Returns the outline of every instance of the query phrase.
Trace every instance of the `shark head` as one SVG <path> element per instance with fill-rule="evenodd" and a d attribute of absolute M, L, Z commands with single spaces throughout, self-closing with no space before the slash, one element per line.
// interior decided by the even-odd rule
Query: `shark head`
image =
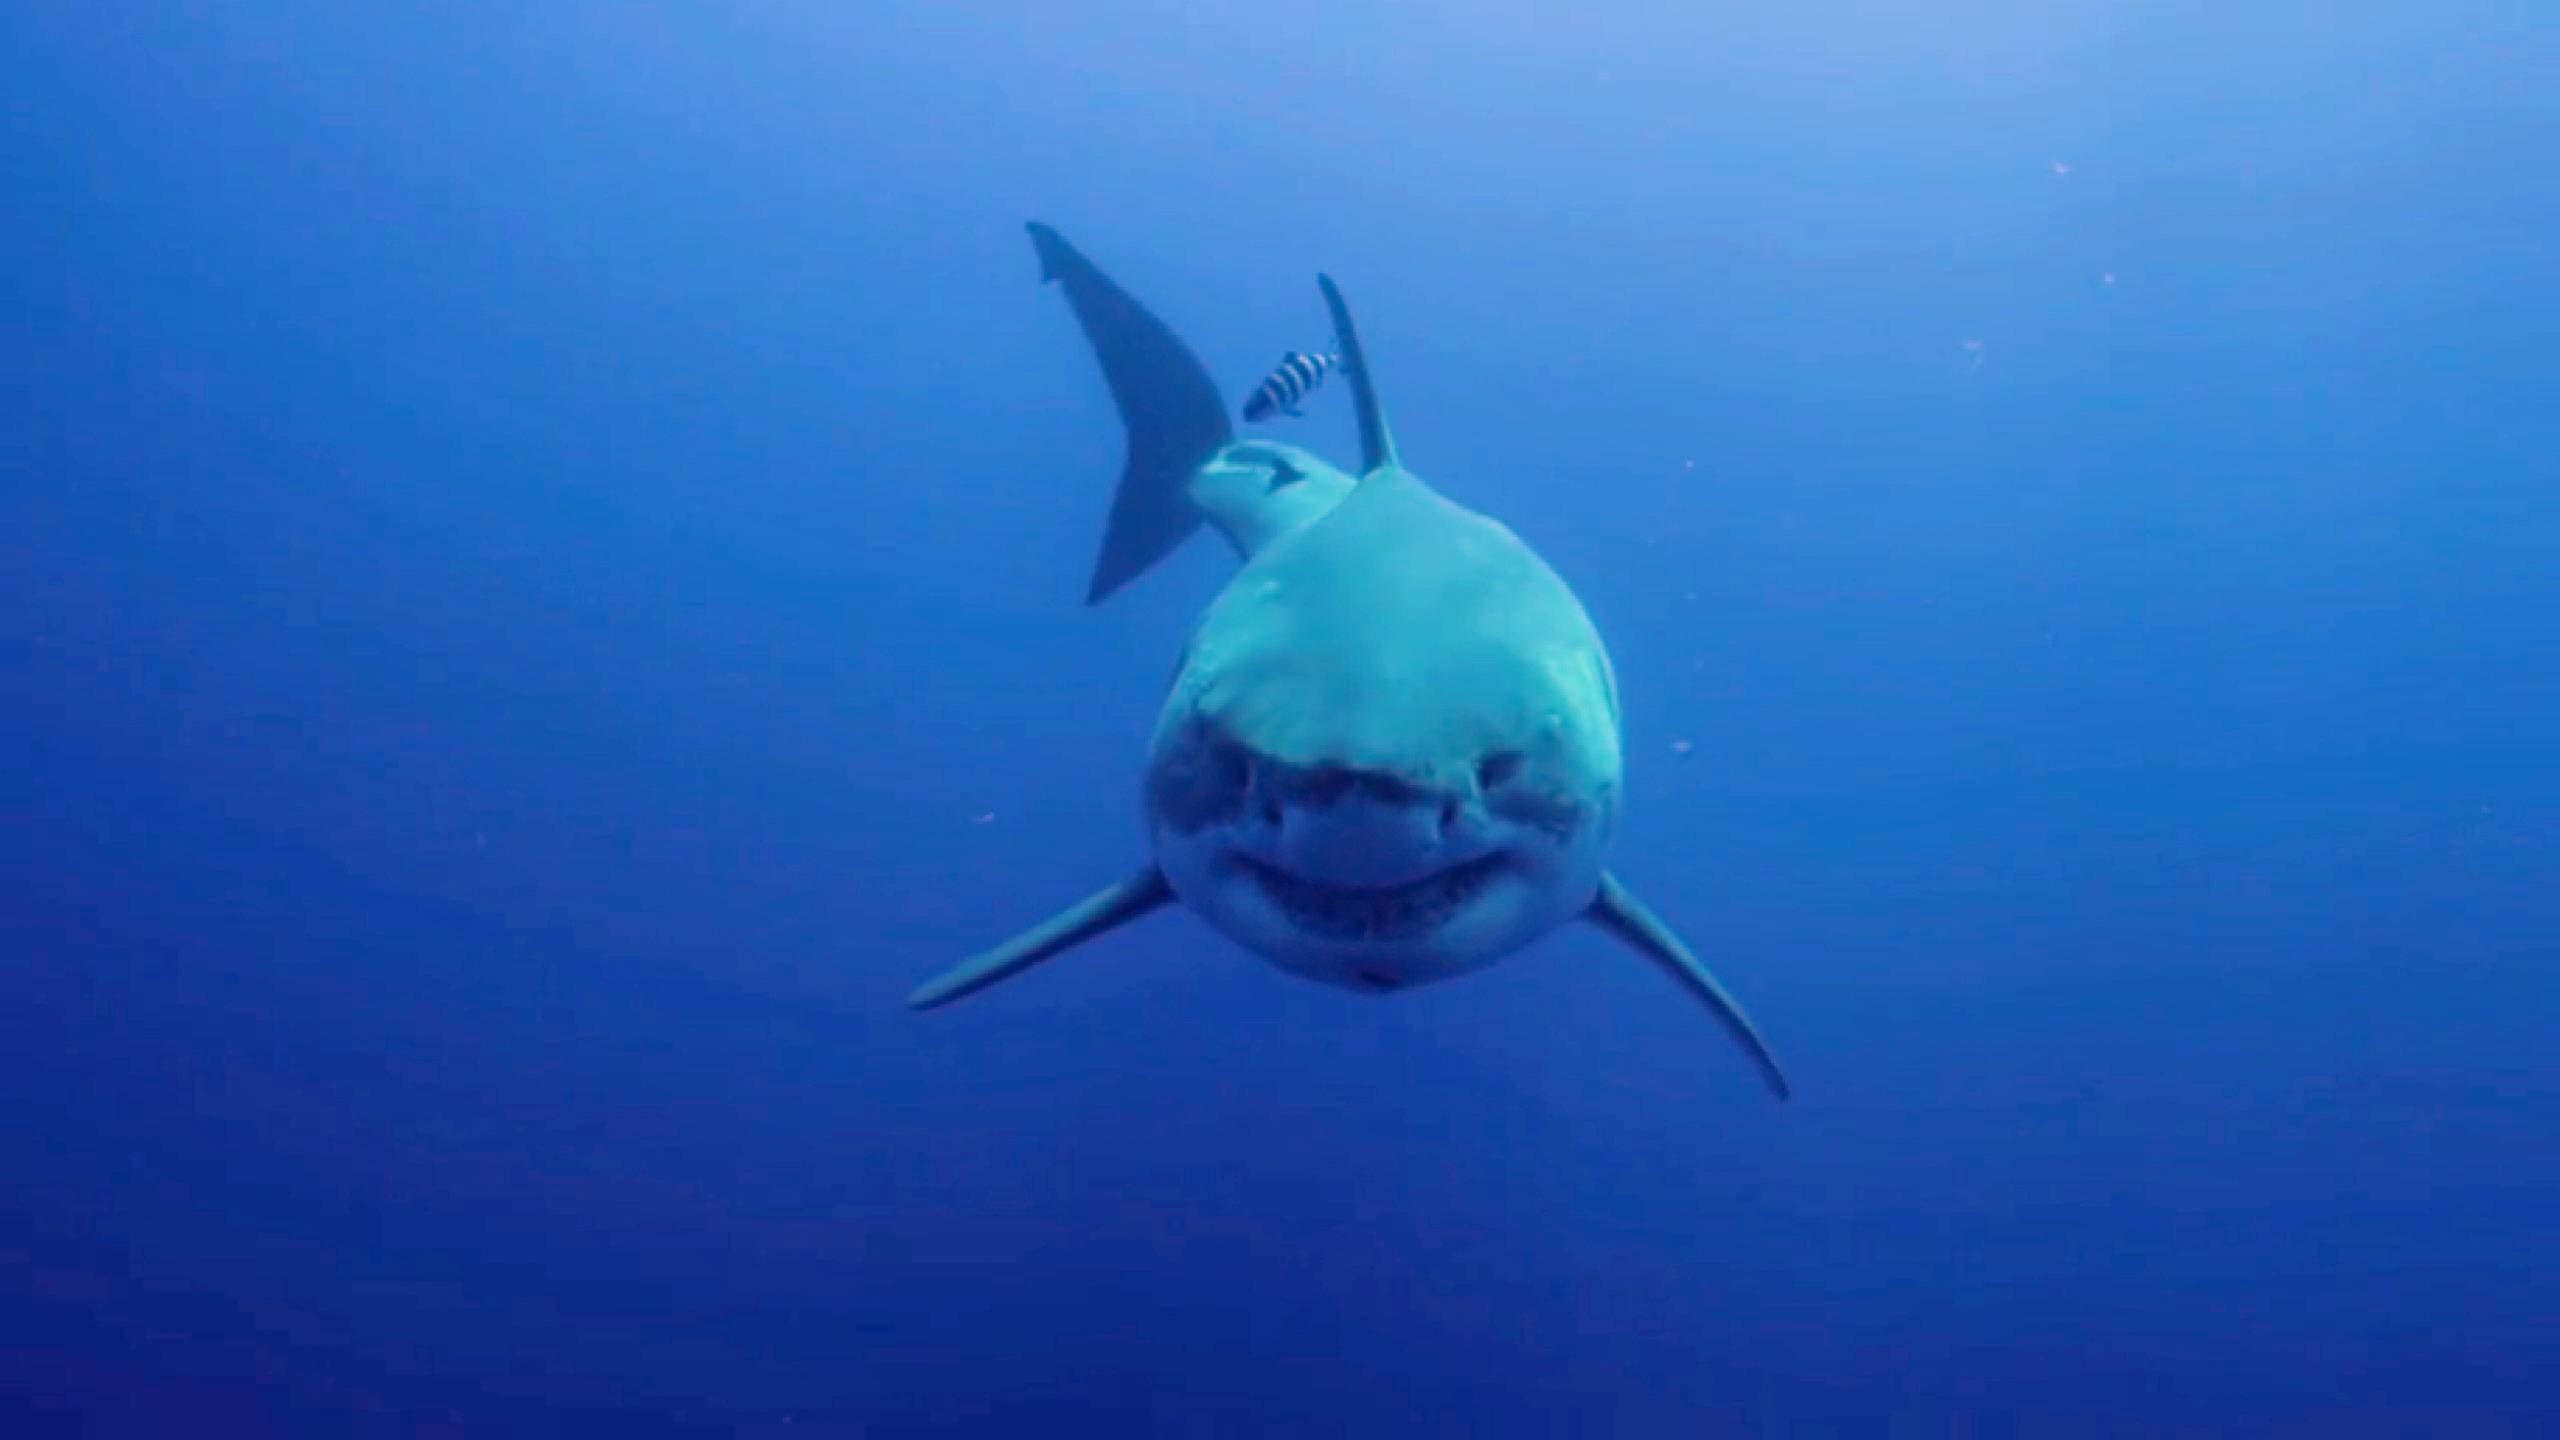
<path fill-rule="evenodd" d="M 1616 683 L 1598 634 L 1568 586 L 1507 528 L 1446 498 L 1401 465 L 1349 309 L 1329 279 L 1319 278 L 1358 418 L 1362 462 L 1355 476 L 1298 447 L 1234 437 L 1217 387 L 1169 329 L 1047 226 L 1030 226 L 1044 278 L 1061 283 L 1119 409 L 1130 443 L 1087 598 L 1098 603 L 1209 523 L 1235 547 L 1244 564 L 1195 626 L 1157 720 L 1142 791 L 1154 863 L 919 986 L 909 1003 L 928 1009 L 966 996 L 1177 901 L 1239 944 L 1295 974 L 1362 991 L 1393 991 L 1478 970 L 1579 917 L 1643 953 L 1710 1009 L 1782 1098 L 1787 1084 L 1742 1009 L 1682 941 L 1602 865 L 1621 802 L 1622 756 Z"/>
<path fill-rule="evenodd" d="M 1397 471 L 1369 474 L 1334 508 L 1255 555 L 1203 617 L 1186 649 L 1157 724 L 1145 784 L 1145 812 L 1158 863 L 1177 897 L 1237 943 L 1300 975 L 1356 989 L 1384 992 L 1481 968 L 1586 910 L 1596 892 L 1620 797 L 1621 757 L 1616 686 L 1598 635 L 1566 586 L 1509 531 Z"/>

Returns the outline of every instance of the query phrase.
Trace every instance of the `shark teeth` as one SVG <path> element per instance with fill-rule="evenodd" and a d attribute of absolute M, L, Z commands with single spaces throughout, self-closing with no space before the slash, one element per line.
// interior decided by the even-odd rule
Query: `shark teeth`
<path fill-rule="evenodd" d="M 1241 857 L 1244 866 L 1296 928 L 1325 939 L 1347 941 L 1397 941 L 1425 935 L 1443 925 L 1480 892 L 1504 863 L 1500 853 L 1486 855 L 1405 885 L 1376 890 L 1334 887 L 1309 881 L 1248 856 Z"/>

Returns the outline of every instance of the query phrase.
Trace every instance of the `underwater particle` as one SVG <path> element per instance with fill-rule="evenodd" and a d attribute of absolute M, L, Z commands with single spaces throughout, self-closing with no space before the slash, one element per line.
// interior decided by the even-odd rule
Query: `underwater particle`
<path fill-rule="evenodd" d="M 995 812 L 989 811 L 975 815 L 971 819 L 970 824 L 983 826 L 992 823 L 996 818 Z"/>
<path fill-rule="evenodd" d="M 2072 173 L 2072 167 L 2067 162 L 2056 160 L 2050 163 L 2051 172 L 2058 178 L 2066 178 Z"/>
<path fill-rule="evenodd" d="M 1672 754 L 1683 758 L 1693 752 L 1694 747 L 1693 742 L 1685 738 L 1679 738 L 1670 742 L 1669 748 Z"/>
<path fill-rule="evenodd" d="M 1969 356 L 1967 367 L 1968 372 L 1978 370 L 1984 362 L 1984 343 L 1979 339 L 1966 339 L 1959 342 L 1960 346 Z"/>
<path fill-rule="evenodd" d="M 2109 271 L 2101 274 L 2100 279 L 2102 286 L 2113 287 L 2117 282 L 2117 276 L 2115 272 Z"/>

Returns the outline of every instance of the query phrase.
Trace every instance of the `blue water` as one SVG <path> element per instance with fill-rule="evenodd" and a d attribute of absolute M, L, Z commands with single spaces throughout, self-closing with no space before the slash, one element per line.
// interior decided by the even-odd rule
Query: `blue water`
<path fill-rule="evenodd" d="M 34 4 L 0 15 L 0 960 L 0 1430 L 13 1434 L 2539 1435 L 2560 1424 L 2560 475 L 2559 22 L 2531 4 L 1300 3 Z M 1232 563 L 1205 537 L 1103 609 L 1078 605 L 1123 442 L 1105 389 L 1021 225 L 1052 222 L 1176 326 L 1238 400 L 1281 351 L 1323 344 L 1318 268 L 1351 293 L 1409 463 L 1540 547 L 1610 637 L 1627 704 L 1631 805 L 1615 860 L 1752 1007 L 1799 1090 L 1775 1105 L 1698 1008 L 1593 931 L 1564 931 L 1480 977 L 1378 1001 L 1291 980 L 1171 912 L 930 1017 L 900 1006 L 914 982 L 1136 866 L 1142 739 L 1186 626 Z M 1334 385 L 1284 434 L 1350 458 L 1349 406 Z"/>

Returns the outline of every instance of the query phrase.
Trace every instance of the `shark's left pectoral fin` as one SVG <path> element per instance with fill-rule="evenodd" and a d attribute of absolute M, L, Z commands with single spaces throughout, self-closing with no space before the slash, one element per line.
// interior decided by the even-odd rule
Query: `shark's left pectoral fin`
<path fill-rule="evenodd" d="M 1108 888 L 995 947 L 969 959 L 918 987 L 908 998 L 909 1007 L 920 1010 L 937 1007 L 981 990 L 1055 955 L 1166 905 L 1174 896 L 1160 870 L 1151 865 L 1141 873 Z"/>
<path fill-rule="evenodd" d="M 1594 923 L 1647 956 L 1705 1002 L 1754 1063 L 1772 1092 L 1782 1100 L 1790 1095 L 1790 1087 L 1761 1036 L 1739 1004 L 1685 944 L 1614 876 L 1603 874 L 1597 895 L 1586 915 Z"/>

